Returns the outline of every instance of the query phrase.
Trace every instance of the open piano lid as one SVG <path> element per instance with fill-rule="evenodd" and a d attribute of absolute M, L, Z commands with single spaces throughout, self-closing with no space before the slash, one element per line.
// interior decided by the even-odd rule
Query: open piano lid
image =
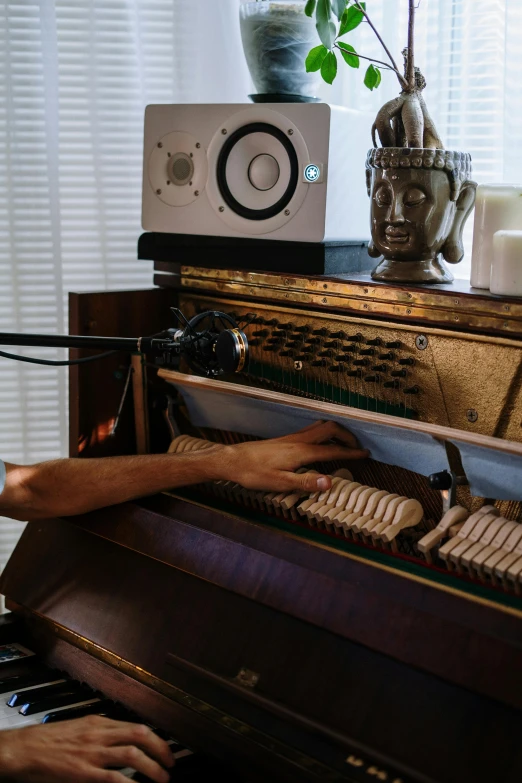
<path fill-rule="evenodd" d="M 308 399 L 271 391 L 189 375 L 169 370 L 160 370 L 159 375 L 177 388 L 184 398 L 192 422 L 195 426 L 221 429 L 264 438 L 277 437 L 299 429 L 319 419 L 331 419 L 349 429 L 357 438 L 362 448 L 369 449 L 373 460 L 401 467 L 426 476 L 449 468 L 445 445 L 449 442 L 458 448 L 472 495 L 500 500 L 522 500 L 522 444 L 450 428 Z"/>

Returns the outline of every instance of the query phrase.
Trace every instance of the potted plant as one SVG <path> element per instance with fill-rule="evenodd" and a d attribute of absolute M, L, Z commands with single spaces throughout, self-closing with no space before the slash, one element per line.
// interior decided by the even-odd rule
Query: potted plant
<path fill-rule="evenodd" d="M 320 81 L 320 75 L 314 71 L 306 72 L 301 65 L 309 49 L 319 41 L 313 20 L 304 14 L 305 0 L 255 0 L 251 2 L 243 2 L 240 8 L 240 27 L 244 51 L 249 70 L 258 94 L 249 96 L 255 102 L 285 102 L 292 101 L 305 102 L 318 100 L 314 97 Z"/>
<path fill-rule="evenodd" d="M 372 130 L 373 148 L 369 151 L 366 162 L 367 187 L 371 202 L 371 240 L 368 251 L 372 257 L 384 257 L 372 274 L 373 279 L 400 282 L 442 283 L 453 280 L 453 276 L 440 259 L 440 255 L 451 264 L 459 263 L 464 254 L 462 235 L 464 224 L 474 205 L 476 185 L 471 179 L 471 156 L 467 153 L 445 150 L 434 123 L 429 114 L 423 95 L 426 81 L 414 61 L 414 41 L 416 0 L 408 0 L 409 7 L 407 45 L 403 51 L 404 65 L 401 71 L 367 11 L 367 4 L 358 0 L 307 0 L 304 14 L 314 19 L 321 43 L 311 49 L 305 61 L 307 72 L 319 72 L 325 81 L 331 85 L 337 73 L 338 55 L 352 68 L 359 68 L 363 61 L 366 65 L 364 83 L 371 91 L 379 87 L 383 70 L 394 73 L 400 85 L 400 95 L 379 109 Z M 344 40 L 346 36 L 364 22 L 369 25 L 384 50 L 383 61 L 365 56 Z"/>

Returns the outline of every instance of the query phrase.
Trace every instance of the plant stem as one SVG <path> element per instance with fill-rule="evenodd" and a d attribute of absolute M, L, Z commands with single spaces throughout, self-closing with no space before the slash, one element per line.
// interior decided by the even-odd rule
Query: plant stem
<path fill-rule="evenodd" d="M 363 15 L 379 41 L 389 58 L 392 68 L 396 73 L 399 79 L 400 84 L 404 88 L 408 86 L 406 80 L 400 72 L 395 61 L 381 36 L 373 24 L 369 16 L 358 0 L 356 0 L 355 5 Z M 411 4 L 412 0 L 410 0 Z"/>
<path fill-rule="evenodd" d="M 408 85 L 408 89 L 412 92 L 415 88 L 414 52 L 414 37 L 415 15 L 415 0 L 409 0 L 408 40 L 407 65 L 405 74 Z"/>
<path fill-rule="evenodd" d="M 340 51 L 344 51 L 348 54 L 350 54 L 359 58 L 378 64 L 383 67 L 391 71 L 396 73 L 399 77 L 403 78 L 399 71 L 394 68 L 388 63 L 370 57 L 364 56 L 356 52 L 348 52 L 341 47 L 336 43 L 333 48 L 337 48 Z"/>

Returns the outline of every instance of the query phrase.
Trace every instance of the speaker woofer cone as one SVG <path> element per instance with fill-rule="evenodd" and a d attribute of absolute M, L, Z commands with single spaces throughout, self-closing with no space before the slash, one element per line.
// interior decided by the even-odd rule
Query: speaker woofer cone
<path fill-rule="evenodd" d="M 299 168 L 297 155 L 293 145 L 286 134 L 278 128 L 267 123 L 251 123 L 240 128 L 229 136 L 220 151 L 217 162 L 216 171 L 216 177 L 219 190 L 224 201 L 231 210 L 245 219 L 258 221 L 270 219 L 282 212 L 292 199 L 298 183 L 299 175 Z M 277 202 L 263 209 L 253 209 L 240 203 L 232 193 L 227 181 L 227 163 L 231 153 L 238 142 L 245 137 L 254 133 L 265 133 L 275 138 L 282 146 L 287 154 L 290 168 L 290 174 L 287 188 Z"/>

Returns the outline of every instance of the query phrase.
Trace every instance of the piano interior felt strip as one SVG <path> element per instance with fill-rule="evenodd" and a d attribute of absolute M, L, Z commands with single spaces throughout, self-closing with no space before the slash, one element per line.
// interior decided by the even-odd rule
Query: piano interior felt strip
<path fill-rule="evenodd" d="M 452 443 L 461 453 L 464 470 L 470 481 L 472 495 L 514 501 L 522 501 L 522 444 L 422 422 L 400 421 L 395 417 L 361 411 L 350 407 L 304 399 L 224 382 L 206 379 L 168 370 L 160 370 L 158 374 L 177 388 L 185 400 L 192 422 L 195 426 L 229 430 L 266 438 L 279 436 L 303 427 L 320 418 L 334 420 L 351 430 L 363 448 L 369 449 L 373 459 L 382 463 L 398 466 L 425 476 L 449 468 L 445 444 Z"/>
<path fill-rule="evenodd" d="M 267 400 L 253 399 L 236 394 L 232 397 L 227 393 L 211 389 L 190 387 L 173 382 L 184 398 L 192 424 L 198 427 L 217 428 L 265 438 L 278 437 L 300 429 L 321 418 L 321 414 L 315 411 Z M 351 409 L 330 405 L 336 412 L 327 417 L 346 427 L 354 434 L 363 448 L 369 449 L 373 459 L 388 464 L 397 465 L 424 475 L 429 475 L 449 468 L 444 445 L 429 434 L 369 421 L 361 421 L 350 416 Z"/>

